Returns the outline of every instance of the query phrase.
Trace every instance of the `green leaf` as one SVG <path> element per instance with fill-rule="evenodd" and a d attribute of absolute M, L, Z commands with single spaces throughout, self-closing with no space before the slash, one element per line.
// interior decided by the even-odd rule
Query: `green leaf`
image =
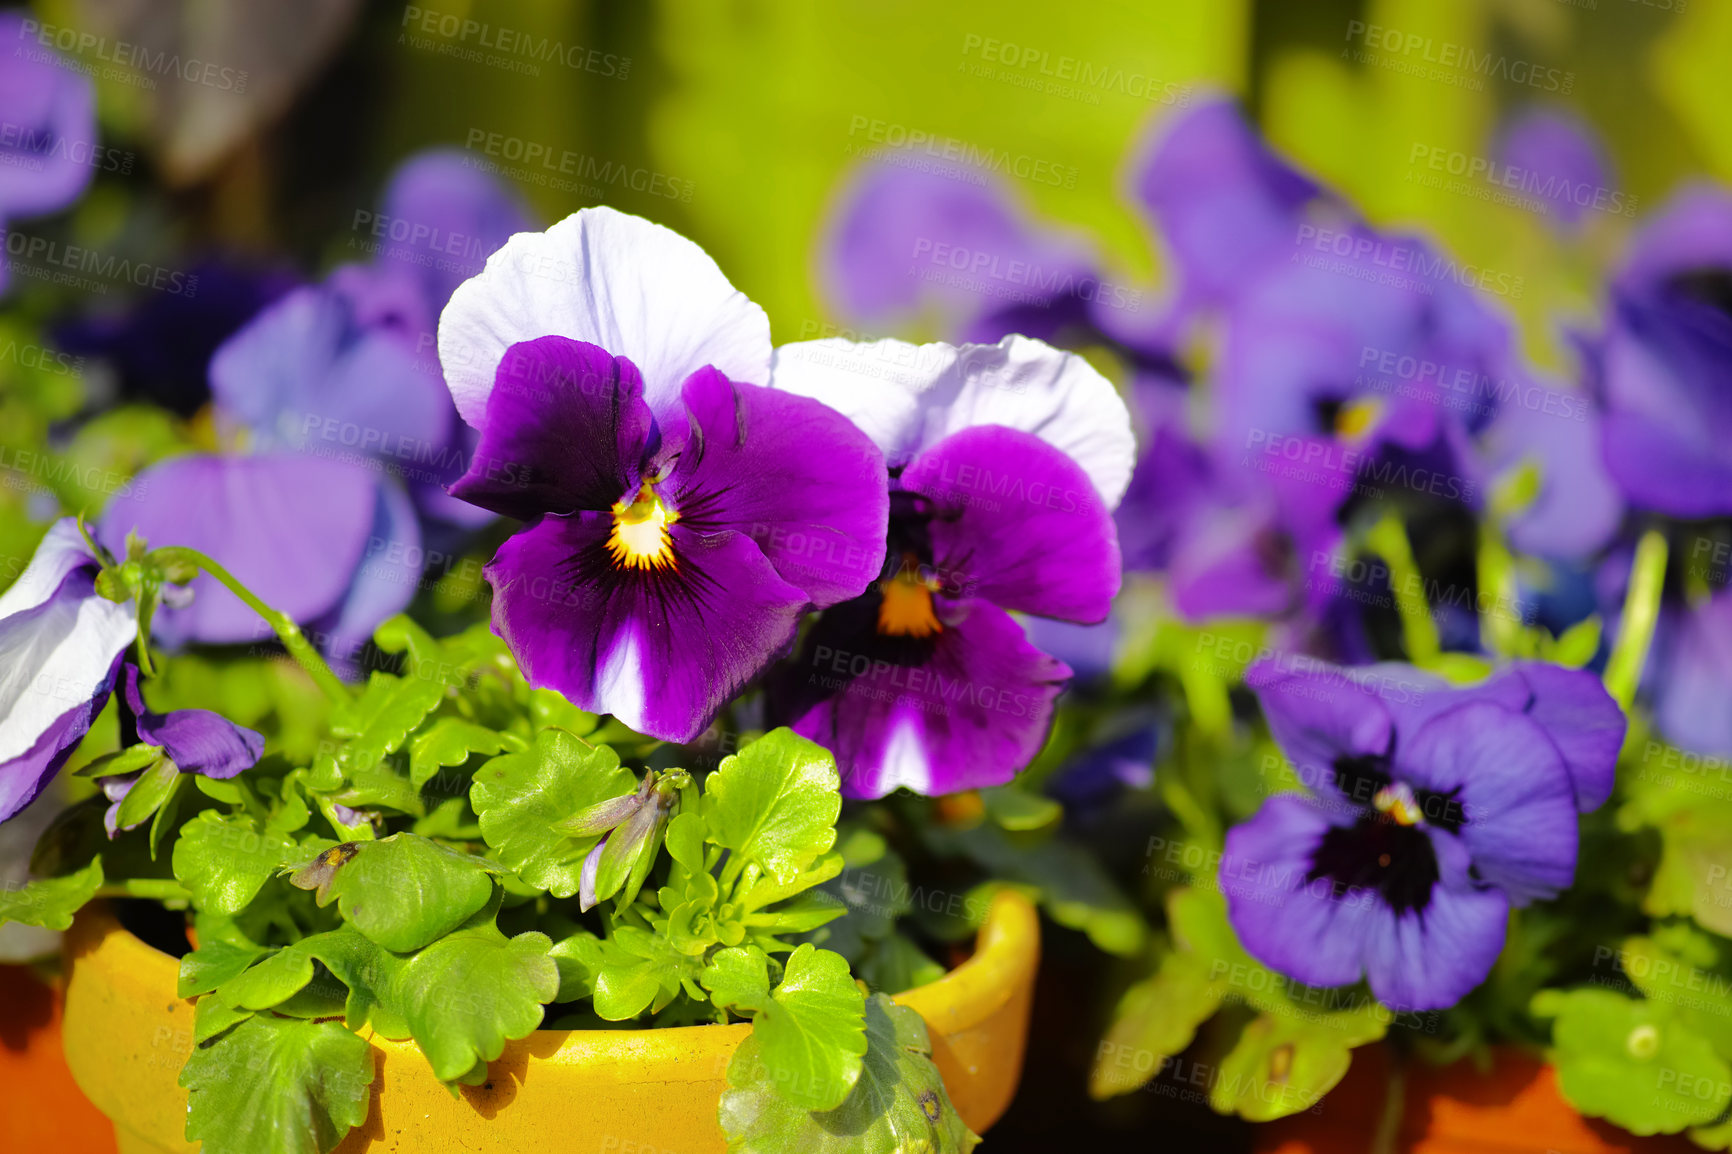
<path fill-rule="evenodd" d="M 697 979 L 710 993 L 713 1004 L 722 1009 L 753 1011 L 762 1009 L 770 998 L 769 957 L 763 950 L 753 946 L 724 949 L 716 952 Z"/>
<path fill-rule="evenodd" d="M 833 1110 L 813 1112 L 786 1092 L 789 1086 L 763 1058 L 763 1039 L 758 1029 L 737 1050 L 728 1070 L 729 1089 L 722 1095 L 719 1117 L 731 1154 L 900 1154 L 906 1150 L 936 1154 L 965 1154 L 979 1143 L 954 1110 L 932 1059 L 926 1027 L 919 1014 L 878 993 L 863 1003 L 865 1053 L 856 1080 L 844 1100 Z"/>
<path fill-rule="evenodd" d="M 208 993 L 241 973 L 268 952 L 262 948 L 238 944 L 226 940 L 201 937 L 199 948 L 183 957 L 180 963 L 177 991 L 178 997 L 187 998 Z"/>
<path fill-rule="evenodd" d="M 988 817 L 1004 829 L 1015 831 L 1029 831 L 1043 829 L 1056 823 L 1062 816 L 1062 806 L 1053 799 L 1029 792 L 1015 784 L 981 789 L 980 796 Z"/>
<path fill-rule="evenodd" d="M 505 751 L 508 743 L 516 740 L 496 731 L 458 717 L 442 717 L 412 739 L 410 746 L 410 781 L 417 790 L 438 774 L 440 769 L 464 765 L 472 753 L 495 754 Z"/>
<path fill-rule="evenodd" d="M 437 1077 L 447 1082 L 460 1078 L 478 1063 L 498 1059 L 507 1041 L 525 1037 L 541 1026 L 543 1004 L 553 1001 L 561 986 L 557 966 L 549 954 L 552 942 L 546 935 L 532 931 L 508 939 L 491 921 L 452 933 L 400 962 L 391 980 L 391 995 Z"/>
<path fill-rule="evenodd" d="M 374 1067 L 370 1044 L 337 1023 L 255 1015 L 195 1049 L 183 1067 L 178 1084 L 190 1090 L 185 1136 L 201 1144 L 204 1154 L 323 1154 L 367 1118 Z"/>
<path fill-rule="evenodd" d="M 835 839 L 834 826 L 840 811 L 840 783 L 832 756 L 821 747 L 782 727 L 753 742 L 725 760 L 705 782 L 703 813 L 712 840 L 782 881 L 792 878 L 831 848 Z"/>
<path fill-rule="evenodd" d="M 1220 1114 L 1237 1113 L 1253 1122 L 1265 1122 L 1312 1108 L 1343 1078 L 1351 1063 L 1351 1049 L 1382 1038 L 1388 1028 L 1374 1004 L 1368 1002 L 1357 1009 L 1302 1017 L 1271 1013 L 1262 1014 L 1246 1026 L 1233 1050 L 1222 1060 L 1219 1075 L 1210 1088 L 1210 1103 Z"/>
<path fill-rule="evenodd" d="M 803 943 L 786 959 L 782 981 L 755 1012 L 754 1035 L 760 1042 L 761 1059 L 785 1096 L 811 1110 L 827 1110 L 840 1105 L 859 1076 L 861 1059 L 867 1047 L 863 1022 L 864 995 L 853 980 L 845 958 Z"/>
<path fill-rule="evenodd" d="M 264 1010 L 280 1004 L 296 994 L 313 979 L 314 964 L 311 956 L 294 946 L 274 952 L 239 974 L 222 983 L 214 992 L 214 997 L 229 1006 L 250 1010 Z"/>
<path fill-rule="evenodd" d="M 666 1006 L 682 989 L 682 980 L 695 977 L 699 966 L 694 959 L 681 953 L 667 939 L 631 925 L 615 925 L 612 936 L 600 942 L 600 964 L 595 976 L 594 1008 L 598 1016 L 609 1021 L 622 1021 L 637 1017 L 647 1010 L 657 1012 Z"/>
<path fill-rule="evenodd" d="M 596 977 L 603 963 L 602 939 L 587 931 L 580 931 L 555 943 L 549 952 L 558 969 L 560 984 L 555 1002 L 569 1002 L 593 996 Z"/>
<path fill-rule="evenodd" d="M 446 687 L 444 680 L 414 676 L 399 678 L 375 671 L 371 676 L 365 692 L 357 699 L 343 719 L 344 729 L 354 731 L 354 737 L 340 754 L 340 765 L 349 776 L 376 765 L 388 755 L 400 749 L 407 738 L 444 698 Z M 339 720 L 333 715 L 333 732 L 338 730 Z"/>
<path fill-rule="evenodd" d="M 277 870 L 304 852 L 279 835 L 260 832 L 251 818 L 244 815 L 222 815 L 207 809 L 183 826 L 172 855 L 174 875 L 189 890 L 200 909 L 217 914 L 234 914 L 249 904 L 267 879 Z"/>
<path fill-rule="evenodd" d="M 1120 999 L 1106 1033 L 1096 1048 L 1088 1093 L 1097 1100 L 1136 1090 L 1158 1073 L 1164 1060 L 1184 1050 L 1192 1041 L 1197 1027 L 1215 1013 L 1227 992 L 1225 982 L 1210 979 L 1211 963 L 1205 958 L 1189 951 L 1166 954 L 1155 974 L 1131 986 Z"/>
<path fill-rule="evenodd" d="M 400 1041 L 411 1036 L 411 1030 L 404 1018 L 394 985 L 401 959 L 385 950 L 350 926 L 345 925 L 337 929 L 303 939 L 297 947 L 325 965 L 348 990 L 344 1011 L 346 1025 L 354 1031 L 369 1025 L 386 1037 Z"/>
<path fill-rule="evenodd" d="M 161 747 L 141 742 L 122 750 L 97 757 L 73 772 L 76 777 L 91 777 L 124 776 L 147 768 L 159 762 L 164 755 Z"/>
<path fill-rule="evenodd" d="M 0 886 L 0 923 L 13 922 L 59 931 L 68 930 L 76 912 L 94 896 L 104 879 L 101 858 L 96 858 L 78 872 L 64 876 L 35 880 L 15 889 L 9 882 Z"/>
<path fill-rule="evenodd" d="M 900 933 L 893 932 L 880 940 L 869 944 L 863 955 L 852 967 L 857 978 L 865 983 L 870 990 L 892 995 L 936 981 L 946 974 L 945 968 L 931 958 L 911 939 Z"/>
<path fill-rule="evenodd" d="M 221 999 L 211 996 L 200 997 L 195 1006 L 193 1037 L 195 1044 L 205 1042 L 253 1015 L 252 1011 L 237 1008 L 224 1004 Z"/>
<path fill-rule="evenodd" d="M 477 771 L 469 794 L 485 839 L 502 863 L 524 881 L 564 899 L 579 890 L 583 860 L 599 837 L 571 837 L 555 831 L 554 824 L 598 803 L 635 791 L 638 782 L 609 746 L 589 746 L 563 729 L 548 729 L 538 733 L 530 749 L 493 758 Z"/>
<path fill-rule="evenodd" d="M 1565 1098 L 1582 1113 L 1605 1118 L 1639 1135 L 1674 1132 L 1716 1120 L 1732 1095 L 1732 1066 L 1716 1054 L 1710 1042 L 1677 1020 L 1665 1003 L 1632 999 L 1607 989 L 1581 988 L 1567 991 L 1547 989 L 1534 998 L 1532 1008 L 1537 1016 L 1554 1018 L 1552 1057 Z"/>
<path fill-rule="evenodd" d="M 149 833 L 149 851 L 152 862 L 157 860 L 164 837 L 174 829 L 178 818 L 182 799 L 186 795 L 188 775 L 176 772 L 166 797 L 156 810 Z"/>
<path fill-rule="evenodd" d="M 495 887 L 486 863 L 474 857 L 453 851 L 413 834 L 400 833 L 375 842 L 358 844 L 353 857 L 335 869 L 329 883 L 329 894 L 338 900 L 343 915 L 356 929 L 388 950 L 401 953 L 418 950 L 461 925 L 488 903 Z"/>
<path fill-rule="evenodd" d="M 580 710 L 562 695 L 551 689 L 533 689 L 529 695 L 529 710 L 532 723 L 536 729 L 561 728 L 579 737 L 587 736 L 596 729 L 599 719 L 597 715 Z"/>
<path fill-rule="evenodd" d="M 1571 626 L 1558 636 L 1552 648 L 1550 659 L 1555 663 L 1570 668 L 1583 668 L 1598 652 L 1604 625 L 1599 615 L 1592 615 Z"/>

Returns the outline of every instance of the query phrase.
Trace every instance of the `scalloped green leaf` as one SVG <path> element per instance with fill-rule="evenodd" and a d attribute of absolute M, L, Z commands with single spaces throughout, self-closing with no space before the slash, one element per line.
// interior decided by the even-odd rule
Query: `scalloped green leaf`
<path fill-rule="evenodd" d="M 878 993 L 865 1001 L 862 1009 L 864 1053 L 851 1090 L 835 1109 L 813 1112 L 788 1093 L 790 1086 L 763 1057 L 764 1039 L 758 1029 L 737 1050 L 728 1070 L 728 1089 L 722 1095 L 719 1117 L 731 1154 L 900 1154 L 904 1151 L 922 1151 L 931 1154 L 966 1154 L 980 1142 L 956 1114 L 933 1062 L 926 1026 L 919 1014 Z"/>
<path fill-rule="evenodd" d="M 541 1026 L 543 1005 L 555 1000 L 560 984 L 558 969 L 549 952 L 553 942 L 543 933 L 529 932 L 508 938 L 490 922 L 454 932 L 399 963 L 391 979 L 393 999 L 437 1077 L 448 1082 L 460 1078 L 479 1062 L 491 1062 L 499 1057 L 507 1041 L 525 1037 Z"/>
<path fill-rule="evenodd" d="M 100 857 L 76 872 L 63 876 L 34 880 L 14 889 L 9 883 L 0 887 L 0 924 L 14 922 L 60 931 L 68 930 L 77 911 L 92 898 L 103 883 L 104 875 Z"/>
<path fill-rule="evenodd" d="M 831 753 L 784 727 L 766 734 L 726 759 L 705 782 L 702 811 L 712 841 L 760 867 L 777 880 L 786 881 L 799 874 L 833 846 L 841 801 L 839 777 Z"/>
<path fill-rule="evenodd" d="M 554 830 L 554 824 L 598 803 L 633 792 L 639 784 L 633 774 L 620 766 L 617 754 L 607 746 L 589 746 L 564 729 L 541 730 L 530 749 L 493 758 L 477 770 L 470 791 L 471 804 L 479 816 L 483 836 L 500 861 L 524 881 L 564 899 L 579 890 L 583 860 L 600 837 L 571 837 Z"/>
<path fill-rule="evenodd" d="M 267 1016 L 252 1016 L 195 1048 L 180 1073 L 179 1084 L 190 1091 L 185 1136 L 202 1144 L 203 1154 L 323 1154 L 366 1120 L 375 1065 L 370 1044 L 338 1023 Z"/>
<path fill-rule="evenodd" d="M 440 717 L 410 741 L 410 782 L 417 790 L 438 775 L 441 769 L 462 766 L 473 753 L 496 754 L 521 747 L 521 740 L 459 717 Z"/>
<path fill-rule="evenodd" d="M 175 876 L 188 889 L 200 909 L 215 914 L 235 914 L 248 905 L 275 870 L 304 855 L 304 851 L 280 835 L 258 831 L 252 818 L 244 815 L 223 815 L 208 809 L 182 826 L 171 857 Z"/>
<path fill-rule="evenodd" d="M 414 834 L 399 833 L 375 842 L 358 844 L 355 854 L 332 873 L 327 893 L 338 901 L 343 915 L 356 929 L 389 951 L 403 953 L 418 950 L 461 925 L 486 905 L 493 893 L 494 882 L 485 861 L 454 851 Z"/>

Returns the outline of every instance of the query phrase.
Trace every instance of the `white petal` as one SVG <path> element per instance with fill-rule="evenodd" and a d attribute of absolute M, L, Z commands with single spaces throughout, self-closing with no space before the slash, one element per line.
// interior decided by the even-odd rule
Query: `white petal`
<path fill-rule="evenodd" d="M 1117 505 L 1128 483 L 1136 451 L 1128 410 L 1111 383 L 1083 359 L 1031 338 L 1011 334 L 995 345 L 912 344 L 889 339 L 866 343 L 835 339 L 785 344 L 776 350 L 771 386 L 814 398 L 849 416 L 880 448 L 895 468 L 955 432 L 977 425 L 1001 425 L 1028 432 L 1069 454 L 1083 467 L 1110 508 Z"/>
<path fill-rule="evenodd" d="M 0 601 L 7 614 L 0 618 L 0 763 L 25 754 L 54 721 L 81 703 L 91 700 L 107 681 L 116 660 L 137 635 L 133 604 L 115 604 L 90 593 L 86 578 L 72 578 L 83 586 L 61 586 L 75 564 L 90 557 L 80 538 L 77 557 L 69 564 L 70 548 L 63 528 L 72 523 L 64 520 L 56 525 L 16 585 Z"/>
<path fill-rule="evenodd" d="M 489 258 L 483 271 L 457 288 L 439 320 L 439 354 L 447 383 L 463 419 L 479 429 L 484 421 L 486 402 L 505 350 L 512 344 L 554 334 L 598 345 L 614 355 L 627 357 L 640 369 L 652 408 L 673 397 L 689 373 L 710 364 L 738 382 L 762 384 L 768 380 L 772 346 L 766 313 L 729 284 L 719 267 L 699 246 L 665 227 L 602 206 L 579 211 L 543 233 L 518 233 Z"/>
<path fill-rule="evenodd" d="M 0 597 L 0 620 L 43 604 L 58 590 L 67 573 L 80 566 L 92 563 L 93 555 L 78 529 L 75 518 L 65 517 L 55 522 L 46 533 L 26 569 Z"/>

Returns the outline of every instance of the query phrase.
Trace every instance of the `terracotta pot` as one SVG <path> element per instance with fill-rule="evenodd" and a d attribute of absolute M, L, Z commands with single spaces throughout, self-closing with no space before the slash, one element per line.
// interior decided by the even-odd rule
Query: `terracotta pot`
<path fill-rule="evenodd" d="M 1403 1110 L 1391 1154 L 1701 1154 L 1683 1136 L 1636 1137 L 1612 1125 L 1580 1116 L 1561 1094 L 1554 1069 L 1528 1053 L 1512 1049 L 1495 1050 L 1492 1070 L 1483 1073 L 1467 1061 L 1443 1068 L 1411 1063 L 1404 1067 L 1402 1086 Z M 1385 1114 L 1392 1067 L 1387 1049 L 1376 1047 L 1356 1053 L 1348 1076 L 1311 1112 L 1257 1128 L 1257 1154 L 1371 1154 Z"/>
<path fill-rule="evenodd" d="M 715 1117 L 729 1059 L 751 1027 L 741 1024 L 650 1030 L 541 1031 L 507 1046 L 482 1087 L 464 1087 L 456 1098 L 435 1079 L 415 1044 L 372 1037 L 377 1069 L 369 1118 L 337 1148 L 343 1154 L 460 1150 L 718 1153 L 726 1146 Z M 83 1092 L 112 1120 L 121 1154 L 176 1154 L 197 1149 L 183 1139 L 187 1094 L 176 1082 L 191 1045 L 193 1003 L 175 997 L 177 962 L 124 930 L 107 910 L 94 905 L 82 912 L 66 939 L 68 986 L 64 1027 L 67 1063 Z M 1005 890 L 994 898 L 973 955 L 940 980 L 896 996 L 927 1020 L 937 1066 L 963 1120 L 980 1133 L 1008 1107 L 1019 1079 L 1039 948 L 1038 917 L 1027 899 Z"/>
<path fill-rule="evenodd" d="M 28 967 L 0 965 L 0 1103 L 0 1151 L 75 1151 L 79 1154 L 111 1154 L 115 1149 L 113 1132 L 105 1116 L 83 1095 L 68 1068 L 62 1049 L 62 1001 L 59 988 L 43 981 Z"/>

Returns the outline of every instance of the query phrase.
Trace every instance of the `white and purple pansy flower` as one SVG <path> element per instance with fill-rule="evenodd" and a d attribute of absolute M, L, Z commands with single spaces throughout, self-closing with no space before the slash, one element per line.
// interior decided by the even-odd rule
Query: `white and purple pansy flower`
<path fill-rule="evenodd" d="M 1127 410 L 1110 383 L 1079 357 L 1012 335 L 995 345 L 809 342 L 777 350 L 774 387 L 824 400 L 853 418 L 885 453 L 892 475 L 888 550 L 883 574 L 862 596 L 825 612 L 806 636 L 799 659 L 780 670 L 771 685 L 771 716 L 833 751 L 851 797 L 879 797 L 900 786 L 932 795 L 1004 783 L 1039 750 L 1070 668 L 1032 645 L 1011 612 L 1078 623 L 1102 622 L 1120 585 L 1120 557 L 1111 512 L 1128 484 L 1135 449 Z"/>
<path fill-rule="evenodd" d="M 1344 986 L 1365 979 L 1381 1002 L 1403 1011 L 1451 1006 L 1484 980 L 1503 945 L 1509 908 L 1553 896 L 1571 884 L 1577 855 L 1577 814 L 1601 805 L 1609 794 L 1626 721 L 1594 675 L 1531 662 L 1515 664 L 1477 685 L 1458 688 L 1408 666 L 1386 665 L 1347 669 L 1316 665 L 1295 673 L 1265 661 L 1247 673 L 1276 740 L 1312 794 L 1279 794 L 1228 834 L 1219 878 L 1234 929 L 1253 957 L 1312 987 Z"/>
<path fill-rule="evenodd" d="M 138 634 L 133 604 L 117 604 L 96 595 L 94 585 L 99 566 L 73 519 L 66 518 L 52 525 L 23 574 L 0 598 L 0 822 L 11 818 L 37 797 L 79 744 L 106 703 L 124 653 Z"/>
<path fill-rule="evenodd" d="M 484 570 L 494 592 L 493 623 L 533 685 L 557 689 L 582 708 L 610 714 L 651 737 L 685 742 L 701 734 L 728 700 L 790 645 L 803 614 L 858 596 L 882 567 L 888 503 L 883 455 L 849 420 L 821 402 L 769 389 L 771 346 L 768 321 L 698 246 L 663 227 L 603 207 L 583 210 L 543 233 L 518 234 L 454 294 L 439 324 L 440 355 L 459 414 L 482 434 L 471 468 L 451 489 L 466 501 L 527 522 Z"/>
<path fill-rule="evenodd" d="M 139 667 L 127 661 L 122 674 L 121 716 L 123 745 L 133 745 L 131 740 L 160 749 L 161 760 L 153 768 L 96 778 L 111 804 L 105 814 L 105 827 L 111 840 L 124 828 L 133 828 L 151 815 L 123 827 L 119 823 L 121 803 L 142 777 L 152 772 L 189 773 L 226 781 L 256 764 L 265 748 L 263 736 L 214 712 L 195 708 L 174 710 L 161 715 L 150 710 L 142 697 Z"/>

